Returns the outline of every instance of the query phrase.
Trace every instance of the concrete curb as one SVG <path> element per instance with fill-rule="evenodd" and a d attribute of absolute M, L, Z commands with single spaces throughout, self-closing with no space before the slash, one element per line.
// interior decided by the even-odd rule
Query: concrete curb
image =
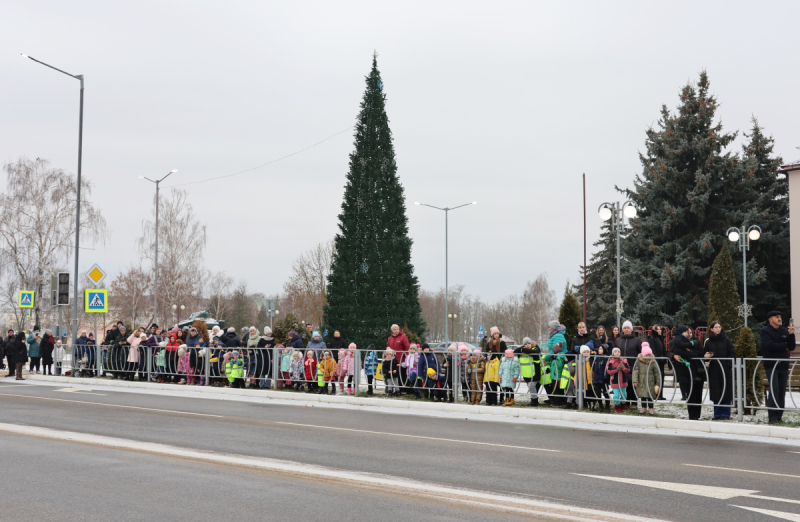
<path fill-rule="evenodd" d="M 121 388 L 156 390 L 188 391 L 211 395 L 224 400 L 224 396 L 244 396 L 304 402 L 312 402 L 383 408 L 418 410 L 422 415 L 426 411 L 440 411 L 465 414 L 476 413 L 495 416 L 564 421 L 586 424 L 587 430 L 594 424 L 655 428 L 659 429 L 785 439 L 800 440 L 800 429 L 794 428 L 739 424 L 726 422 L 696 421 L 623 415 L 600 414 L 552 409 L 533 408 L 529 409 L 482 406 L 475 407 L 467 405 L 444 403 L 431 403 L 349 396 L 335 396 L 292 393 L 269 390 L 257 390 L 193 386 L 179 386 L 167 384 L 54 376 L 32 375 L 27 380 L 93 387 L 101 386 Z"/>

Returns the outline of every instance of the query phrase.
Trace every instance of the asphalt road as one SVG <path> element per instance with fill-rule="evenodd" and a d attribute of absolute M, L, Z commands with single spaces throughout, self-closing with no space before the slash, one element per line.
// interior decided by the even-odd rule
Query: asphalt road
<path fill-rule="evenodd" d="M 766 444 L 572 429 L 343 410 L 150 395 L 107 391 L 63 391 L 57 387 L 0 383 L 0 422 L 56 429 L 257 457 L 274 458 L 347 470 L 376 473 L 480 491 L 510 494 L 579 507 L 671 520 L 716 521 L 779 520 L 770 516 L 733 506 L 779 511 L 800 520 L 800 455 L 800 448 Z M 226 495 L 235 490 L 245 519 L 277 503 L 298 517 L 340 520 L 322 507 L 327 502 L 336 514 L 352 510 L 351 521 L 381 516 L 376 509 L 411 510 L 408 516 L 423 520 L 510 520 L 514 517 L 421 501 L 410 501 L 389 493 L 365 492 L 304 480 L 129 452 L 2 434 L 0 453 L 16 481 L 2 494 L 22 514 L 13 520 L 43 519 L 49 512 L 67 514 L 66 520 L 112 516 L 124 509 L 126 519 L 165 517 L 181 520 L 210 518 L 200 512 L 224 516 Z M 757 491 L 759 495 L 796 503 L 725 494 L 725 490 L 705 490 L 699 486 Z M 34 484 L 47 484 L 55 497 L 39 496 L 33 502 L 30 493 Z M 92 494 L 86 502 L 75 490 Z M 631 480 L 652 481 L 646 484 L 631 484 Z"/>

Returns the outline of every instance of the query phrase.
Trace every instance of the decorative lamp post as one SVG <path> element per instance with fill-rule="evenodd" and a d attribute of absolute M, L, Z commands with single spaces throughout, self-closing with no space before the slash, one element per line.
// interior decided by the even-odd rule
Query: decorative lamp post
<path fill-rule="evenodd" d="M 751 313 L 752 306 L 747 304 L 747 282 L 746 259 L 746 252 L 750 247 L 750 241 L 757 241 L 761 235 L 761 230 L 759 226 L 755 225 L 751 225 L 747 230 L 743 225 L 742 228 L 732 227 L 727 230 L 726 234 L 730 242 L 738 242 L 742 253 L 743 269 L 743 303 L 739 308 L 739 315 L 744 318 L 744 326 L 748 327 L 748 317 Z"/>
<path fill-rule="evenodd" d="M 637 213 L 637 207 L 632 201 L 628 200 L 624 204 L 616 203 L 605 203 L 601 204 L 598 210 L 599 217 L 604 221 L 612 220 L 611 225 L 616 234 L 617 288 L 616 313 L 617 321 L 617 326 L 621 328 L 621 316 L 624 310 L 620 289 L 620 264 L 621 259 L 620 252 L 620 235 L 625 226 L 625 218 L 631 219 L 635 217 Z"/>

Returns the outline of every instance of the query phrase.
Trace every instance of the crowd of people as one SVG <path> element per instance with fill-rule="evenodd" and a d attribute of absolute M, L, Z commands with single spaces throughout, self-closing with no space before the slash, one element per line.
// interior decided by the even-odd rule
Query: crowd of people
<path fill-rule="evenodd" d="M 427 343 L 413 344 L 397 325 L 393 325 L 385 346 L 370 345 L 363 350 L 345 340 L 337 330 L 327 345 L 318 331 L 312 330 L 307 344 L 295 330 L 288 332 L 288 344 L 276 344 L 271 328 L 242 328 L 240 335 L 234 328 L 198 331 L 196 327 L 161 329 L 156 324 L 129 332 L 120 320 L 98 345 L 93 334 L 82 331 L 72 357 L 72 375 L 97 376 L 99 371 L 114 378 L 147 380 L 148 376 L 159 383 L 264 388 L 288 388 L 307 393 L 338 394 L 355 394 L 354 376 L 362 369 L 367 381 L 367 395 L 373 395 L 380 380 L 388 398 L 406 394 L 431 401 L 454 402 L 454 388 L 460 388 L 464 403 L 513 406 L 522 389 L 532 407 L 578 408 L 578 386 L 589 410 L 624 413 L 629 407 L 638 407 L 641 415 L 655 415 L 655 401 L 664 400 L 664 372 L 670 370 L 680 389 L 690 419 L 699 419 L 705 385 L 714 408 L 713 419 L 730 419 L 733 396 L 733 360 L 737 354 L 720 321 L 711 322 L 705 342 L 694 339 L 692 329 L 684 325 L 671 330 L 656 324 L 645 335 L 637 334 L 630 321 L 624 321 L 621 331 L 615 325 L 608 334 L 602 325 L 590 331 L 582 321 L 575 336 L 569 341 L 565 338 L 566 327 L 555 320 L 548 324 L 549 338 L 543 347 L 526 336 L 520 346 L 509 347 L 496 326 L 476 350 L 463 343 L 451 343 L 445 353 L 434 352 Z M 770 423 L 780 422 L 785 404 L 790 354 L 795 348 L 794 324 L 784 328 L 780 312 L 773 311 L 761 331 L 761 353 L 769 387 L 767 402 Z M 8 362 L 9 376 L 21 380 L 24 365 L 29 362 L 29 373 L 53 374 L 54 361 L 58 375 L 66 354 L 61 340 L 54 339 L 51 331 L 34 327 L 30 333 L 10 331 L 0 347 Z"/>

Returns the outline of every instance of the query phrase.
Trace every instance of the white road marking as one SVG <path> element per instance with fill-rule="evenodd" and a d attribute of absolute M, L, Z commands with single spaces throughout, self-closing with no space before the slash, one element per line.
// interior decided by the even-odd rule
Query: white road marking
<path fill-rule="evenodd" d="M 98 406 L 112 407 L 142 410 L 169 413 L 181 414 L 181 415 L 204 416 L 209 417 L 222 418 L 223 416 L 219 415 L 195 413 L 179 411 L 158 409 L 142 407 L 120 405 L 100 403 L 96 402 L 80 401 L 65 399 L 50 398 L 12 394 L 8 394 L 0 393 L 0 396 L 5 396 L 20 397 L 24 398 L 65 402 Z"/>
<path fill-rule="evenodd" d="M 75 393 L 82 394 L 95 395 L 104 396 L 108 394 L 96 393 L 92 393 L 92 389 L 76 388 L 64 388 L 58 389 L 53 391 L 62 392 Z"/>
<path fill-rule="evenodd" d="M 752 473 L 770 475 L 792 478 L 800 478 L 800 475 L 781 474 L 777 473 L 759 471 L 731 468 L 711 466 L 704 465 L 690 464 L 683 464 L 687 466 L 723 470 L 728 471 L 732 471 Z"/>
<path fill-rule="evenodd" d="M 607 481 L 612 481 L 652 488 L 664 489 L 675 492 L 726 500 L 737 497 L 743 497 L 789 503 L 800 504 L 799 500 L 786 499 L 756 495 L 760 491 L 754 490 L 749 490 L 693 484 L 675 483 L 635 479 L 619 477 L 601 476 L 578 474 L 573 474 L 575 475 L 599 479 Z"/>
<path fill-rule="evenodd" d="M 287 422 L 273 422 L 273 424 L 278 424 L 325 429 L 353 432 L 399 437 L 423 439 L 447 442 L 451 442 L 499 447 L 537 451 L 554 452 L 561 452 L 561 450 L 548 449 L 522 446 L 518 446 L 472 441 L 450 439 L 446 439 L 435 437 L 421 436 L 402 434 L 364 430 L 324 426 L 303 424 Z"/>
<path fill-rule="evenodd" d="M 747 510 L 755 512 L 782 519 L 796 522 L 800 522 L 800 514 L 788 513 L 776 511 L 736 505 L 731 505 L 732 507 L 736 507 Z"/>
<path fill-rule="evenodd" d="M 639 516 L 575 507 L 568 505 L 507 495 L 501 495 L 480 490 L 461 489 L 413 480 L 370 473 L 349 471 L 283 460 L 228 454 L 217 451 L 196 451 L 182 447 L 37 427 L 0 423 L 0 432 L 145 453 L 172 458 L 180 458 L 231 466 L 240 469 L 256 470 L 326 481 L 338 487 L 347 488 L 354 487 L 367 490 L 398 493 L 439 502 L 443 500 L 492 511 L 527 515 L 533 519 L 549 518 L 578 522 L 614 521 L 649 522 L 665 522 L 660 520 Z"/>

